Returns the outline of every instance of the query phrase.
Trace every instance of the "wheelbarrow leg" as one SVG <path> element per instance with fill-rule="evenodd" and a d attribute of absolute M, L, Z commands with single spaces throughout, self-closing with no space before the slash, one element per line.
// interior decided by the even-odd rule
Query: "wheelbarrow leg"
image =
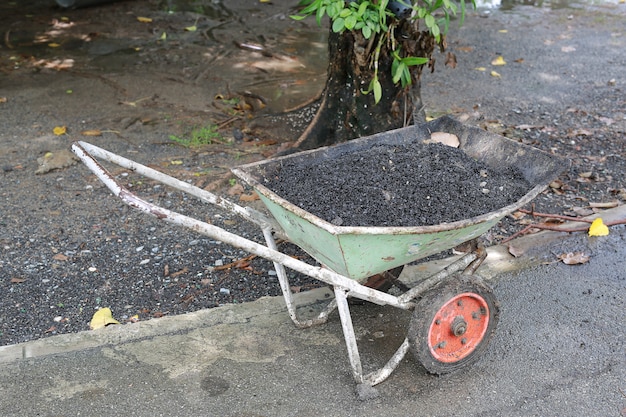
<path fill-rule="evenodd" d="M 354 330 L 347 299 L 347 292 L 335 285 L 334 289 L 336 301 L 348 354 L 352 370 L 353 376 L 357 384 L 362 384 L 364 381 L 362 367 Z"/>
<path fill-rule="evenodd" d="M 337 307 L 337 302 L 335 299 L 330 301 L 328 305 L 321 311 L 317 317 L 307 320 L 300 320 L 297 314 L 297 310 L 284 265 L 277 262 L 273 262 L 285 301 L 289 315 L 294 324 L 299 328 L 306 328 L 325 323 L 327 322 L 329 314 Z M 271 227 L 263 227 L 262 229 L 265 240 L 268 247 L 273 250 L 277 250 L 277 246 L 273 235 Z"/>

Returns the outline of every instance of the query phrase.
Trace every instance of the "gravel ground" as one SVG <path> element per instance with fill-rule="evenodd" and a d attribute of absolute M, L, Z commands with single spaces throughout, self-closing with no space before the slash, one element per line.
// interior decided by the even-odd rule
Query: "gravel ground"
<path fill-rule="evenodd" d="M 58 334 L 87 330 L 93 313 L 100 307 L 110 307 L 118 321 L 146 320 L 280 293 L 271 263 L 193 233 L 166 225 L 125 207 L 84 168 L 66 154 L 72 140 L 85 140 L 236 201 L 250 192 L 229 174 L 229 167 L 266 158 L 279 150 L 281 143 L 296 138 L 292 123 L 300 113 L 268 117 L 253 100 L 237 110 L 230 103 L 239 91 L 276 86 L 275 97 L 297 93 L 300 103 L 311 99 L 323 84 L 324 65 L 318 47 L 326 42 L 313 22 L 291 22 L 287 17 L 294 2 L 282 0 L 250 6 L 250 2 L 234 0 L 227 5 L 233 12 L 206 18 L 190 11 L 170 14 L 154 1 L 140 0 L 75 11 L 52 9 L 46 1 L 0 4 L 0 24 L 8 29 L 0 49 L 0 250 L 0 346 Z M 463 122 L 479 126 L 572 160 L 572 168 L 535 201 L 537 210 L 559 213 L 591 213 L 590 203 L 624 203 L 626 180 L 626 106 L 623 70 L 626 65 L 623 5 L 554 10 L 521 6 L 515 13 L 493 13 L 490 18 L 469 17 L 461 30 L 454 29 L 447 41 L 459 60 L 455 70 L 438 66 L 436 73 L 425 75 L 422 95 L 429 115 L 452 114 Z M 123 183 L 146 198 L 257 241 L 263 240 L 256 226 L 145 179 L 114 168 L 113 173 Z M 225 140 L 199 148 L 176 147 L 169 136 L 182 136 L 208 120 L 218 124 Z M 251 53 L 232 44 L 234 40 L 259 42 L 275 51 L 287 51 L 290 59 L 276 59 Z M 494 244 L 531 220 L 527 217 L 506 219 L 485 237 Z M 315 283 L 293 273 L 293 290 L 302 292 Z M 55 170 L 41 170 L 48 154 L 59 157 Z M 505 56 L 507 66 L 492 68 L 489 64 L 498 55 Z M 297 249 L 285 243 L 280 249 L 301 257 Z M 66 135 L 54 136 L 53 127 L 67 126 Z M 86 136 L 80 132 L 98 129 L 102 136 Z M 137 17 L 152 17 L 152 23 L 138 22 Z M 185 31 L 196 21 L 199 31 Z M 500 78 L 489 76 L 491 68 L 500 73 Z M 303 94 L 300 86 L 315 86 Z M 243 203 L 260 208 L 257 201 Z"/>

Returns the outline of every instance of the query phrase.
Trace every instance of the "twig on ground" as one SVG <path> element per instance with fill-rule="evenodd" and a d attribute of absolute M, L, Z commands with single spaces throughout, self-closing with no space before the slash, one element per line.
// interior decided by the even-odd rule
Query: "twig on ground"
<path fill-rule="evenodd" d="M 547 230 L 568 233 L 586 231 L 590 228 L 587 225 L 567 228 L 560 226 L 553 226 L 543 223 L 534 223 L 529 225 L 528 225 L 519 231 L 501 241 L 502 244 L 506 243 L 517 237 L 525 234 L 534 229 Z M 592 223 L 594 219 L 581 218 L 569 216 L 535 212 L 533 211 L 520 209 L 519 211 L 526 214 L 530 214 L 537 217 L 543 217 L 576 222 Z M 622 224 L 626 224 L 626 219 L 619 220 L 605 222 L 606 227 Z"/>

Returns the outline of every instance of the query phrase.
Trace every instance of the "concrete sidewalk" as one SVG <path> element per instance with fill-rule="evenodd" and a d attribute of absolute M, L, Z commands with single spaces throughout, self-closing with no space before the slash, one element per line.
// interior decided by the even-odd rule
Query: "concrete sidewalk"
<path fill-rule="evenodd" d="M 626 319 L 626 233 L 623 226 L 615 226 L 608 237 L 589 238 L 583 233 L 568 235 L 550 232 L 516 240 L 515 247 L 526 254 L 514 259 L 501 247 L 494 247 L 479 272 L 490 282 L 502 307 L 500 324 L 490 347 L 479 363 L 461 372 L 441 377 L 429 376 L 408 356 L 386 382 L 377 386 L 381 396 L 368 402 L 357 399 L 338 317 L 335 312 L 327 324 L 302 331 L 293 327 L 281 297 L 265 298 L 253 302 L 80 333 L 56 336 L 23 344 L 0 347 L 0 416 L 335 416 L 532 416 L 626 416 L 626 344 L 624 329 Z M 365 369 L 372 370 L 386 362 L 404 338 L 411 313 L 369 304 L 350 307 Z M 314 314 L 333 294 L 323 288 L 297 295 L 302 314 Z M 588 264 L 569 266 L 561 263 L 541 264 L 567 251 L 582 251 L 592 256 Z M 604 219 L 625 217 L 626 211 L 621 207 L 602 214 Z M 406 274 L 426 273 L 436 263 L 408 268 Z"/>

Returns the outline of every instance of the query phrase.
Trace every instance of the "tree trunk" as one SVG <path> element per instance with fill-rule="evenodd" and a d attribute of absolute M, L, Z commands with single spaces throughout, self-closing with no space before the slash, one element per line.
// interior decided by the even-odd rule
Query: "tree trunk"
<path fill-rule="evenodd" d="M 377 104 L 372 93 L 364 94 L 374 74 L 374 70 L 371 58 L 379 39 L 374 36 L 367 41 L 360 32 L 346 31 L 342 33 L 334 33 L 331 29 L 329 37 L 329 58 L 328 75 L 320 106 L 313 120 L 295 143 L 294 150 L 306 150 L 341 142 L 408 125 L 414 120 L 413 113 L 421 112 L 420 78 L 422 67 L 411 67 L 412 85 L 405 88 L 393 83 L 391 71 L 392 59 L 387 44 L 383 45 L 379 57 L 378 78 L 382 86 L 383 96 Z M 429 32 L 420 32 L 417 21 L 410 23 L 405 20 L 396 31 L 396 39 L 401 39 L 401 50 L 403 56 L 431 57 L 435 47 L 435 40 Z"/>

